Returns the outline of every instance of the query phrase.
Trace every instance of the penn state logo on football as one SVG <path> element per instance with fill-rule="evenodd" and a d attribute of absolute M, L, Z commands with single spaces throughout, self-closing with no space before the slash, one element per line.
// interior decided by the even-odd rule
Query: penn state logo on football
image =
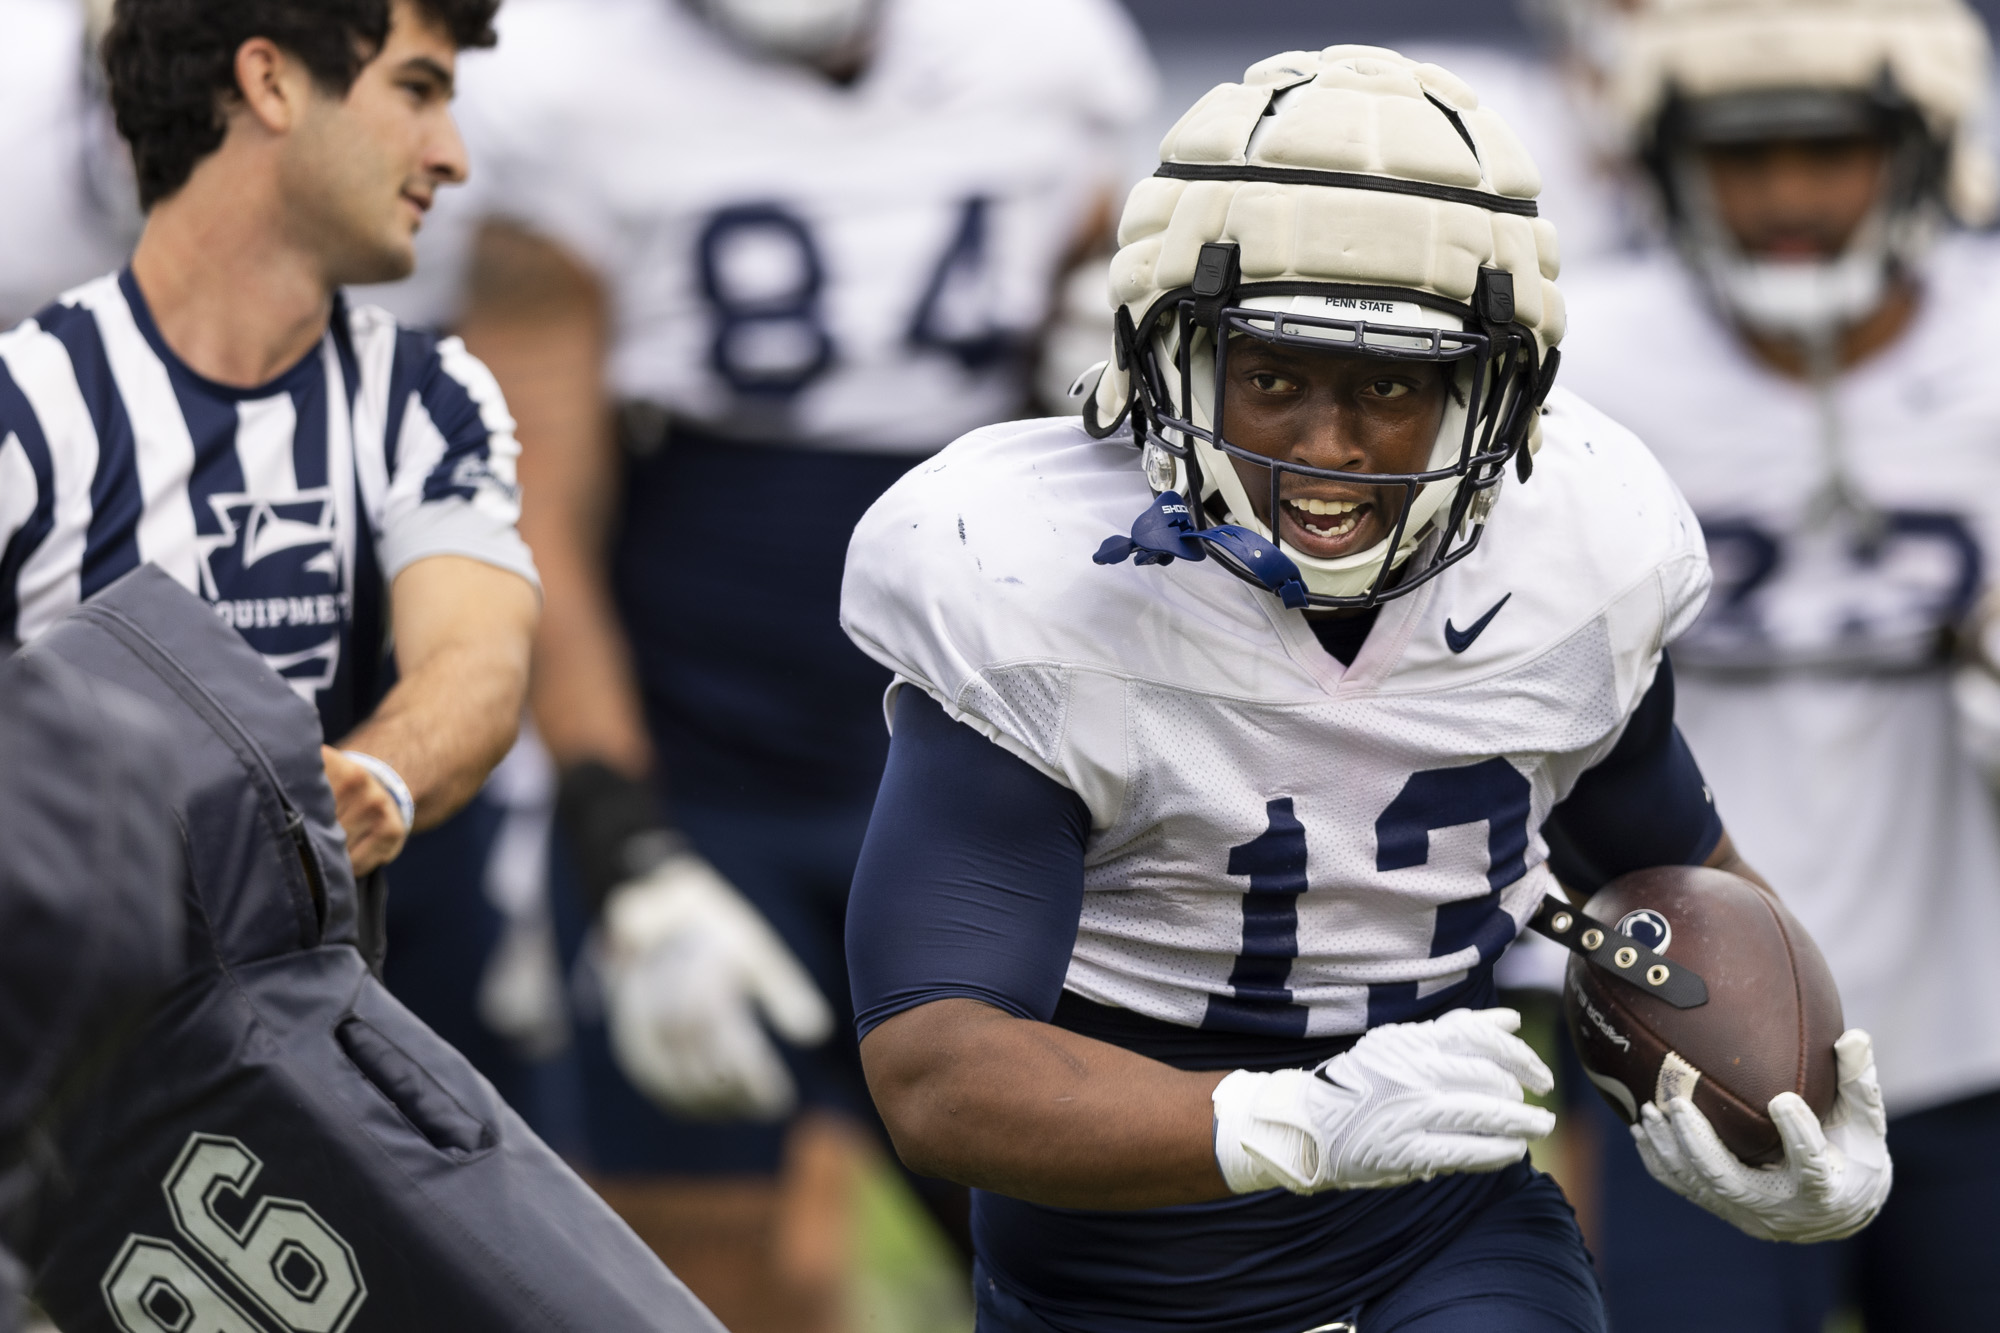
<path fill-rule="evenodd" d="M 1666 954 L 1672 938 L 1671 925 L 1661 913 L 1649 908 L 1640 908 L 1629 912 L 1616 923 L 1615 929 L 1658 954 Z"/>

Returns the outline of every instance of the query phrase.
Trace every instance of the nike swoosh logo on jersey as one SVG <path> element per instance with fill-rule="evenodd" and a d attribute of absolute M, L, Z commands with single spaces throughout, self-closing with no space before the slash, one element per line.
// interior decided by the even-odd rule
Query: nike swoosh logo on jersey
<path fill-rule="evenodd" d="M 1444 627 L 1444 634 L 1447 645 L 1452 653 L 1459 654 L 1465 652 L 1487 627 L 1511 598 L 1511 592 L 1506 594 L 1468 628 L 1462 631 L 1456 629 L 1448 617 Z"/>

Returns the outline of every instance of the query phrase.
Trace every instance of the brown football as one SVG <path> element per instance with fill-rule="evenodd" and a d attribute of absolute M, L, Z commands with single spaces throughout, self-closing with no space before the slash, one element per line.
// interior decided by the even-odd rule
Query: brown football
<path fill-rule="evenodd" d="M 1782 1145 L 1766 1110 L 1772 1096 L 1795 1091 L 1823 1118 L 1836 1097 L 1835 1041 L 1843 1029 L 1839 994 L 1823 957 L 1800 923 L 1775 899 L 1737 875 L 1702 867 L 1658 867 L 1622 876 L 1596 892 L 1583 912 L 1697 973 L 1707 983 L 1707 1003 L 1681 1010 L 1573 954 L 1569 960 L 1564 997 L 1568 1025 L 1582 1063 L 1604 1098 L 1628 1123 L 1636 1120 L 1639 1105 L 1688 1094 L 1733 1153 L 1754 1166 L 1782 1160 Z"/>

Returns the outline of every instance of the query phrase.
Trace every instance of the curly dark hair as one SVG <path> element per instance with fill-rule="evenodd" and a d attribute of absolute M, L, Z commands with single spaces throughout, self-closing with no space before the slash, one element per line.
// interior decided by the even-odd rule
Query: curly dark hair
<path fill-rule="evenodd" d="M 322 88 L 342 96 L 388 38 L 393 0 L 117 0 L 101 52 L 118 130 L 131 146 L 142 209 L 180 190 L 198 162 L 222 144 L 228 104 L 240 95 L 234 69 L 235 55 L 245 41 L 262 36 L 302 61 Z M 496 39 L 491 23 L 501 0 L 412 0 L 417 11 L 446 30 L 460 48 L 492 46 Z"/>

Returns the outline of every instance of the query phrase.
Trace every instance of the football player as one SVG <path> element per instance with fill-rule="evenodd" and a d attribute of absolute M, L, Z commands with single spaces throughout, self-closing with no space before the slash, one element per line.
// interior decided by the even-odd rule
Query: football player
<path fill-rule="evenodd" d="M 401 330 L 381 312 L 347 305 L 339 287 L 408 271 L 412 237 L 438 189 L 464 177 L 466 159 L 448 110 L 457 49 L 489 40 L 494 0 L 358 0 L 306 9 L 254 0 L 120 0 L 104 49 L 113 108 L 132 151 L 146 226 L 129 267 L 76 288 L 0 339 L 0 634 L 27 639 L 137 565 L 151 561 L 206 599 L 322 717 L 324 760 L 358 875 L 391 861 L 413 827 L 438 821 L 474 792 L 515 731 L 539 600 L 533 565 L 517 533 L 513 427 L 492 377 L 455 342 Z"/>
<path fill-rule="evenodd" d="M 2000 285 L 2000 251 L 1950 227 L 1987 216 L 1992 167 L 1967 127 L 1987 93 L 1991 67 L 1982 23 L 1958 0 L 1689 0 L 1642 7 L 1613 90 L 1671 222 L 1676 246 L 1575 288 L 1576 347 L 1564 379 L 1643 437 L 1699 514 L 1717 579 L 1708 607 L 1675 649 L 1682 724 L 1740 841 L 1824 949 L 1851 1021 L 1877 1035 L 1897 1187 L 1877 1224 L 1850 1243 L 1805 1250 L 1761 1245 L 1650 1189 L 1619 1127 L 1606 1125 L 1601 1248 L 1613 1321 L 1620 1330 L 1817 1328 L 1832 1306 L 1857 1301 L 1870 1330 L 1979 1327 L 2000 1301 L 1988 1238 L 2000 1224 L 2000 978 L 1983 962 L 1982 942 L 2000 932 L 2000 818 L 1966 755 L 1950 692 L 1951 644 L 1989 585 L 2000 516 L 2000 399 L 1979 332 Z"/>
<path fill-rule="evenodd" d="M 913 463 L 968 429 L 1020 411 L 1032 346 L 1071 251 L 1105 231 L 1113 156 L 1150 97 L 1152 74 L 1129 20 L 1109 0 L 1035 0 L 991 7 L 950 0 L 545 0 L 508 7 L 497 52 L 467 65 L 462 108 L 488 221 L 475 244 L 461 332 L 505 385 L 522 424 L 526 533 L 552 593 L 538 651 L 535 718 L 561 773 L 559 811 L 603 940 L 580 994 L 604 1001 L 579 1017 L 591 1156 L 608 1197 L 733 1328 L 800 1327 L 832 1318 L 832 1292 L 785 1275 L 779 1166 L 797 1106 L 873 1121 L 851 1036 L 827 997 L 846 998 L 840 921 L 884 754 L 879 701 L 888 677 L 838 631 L 839 575 L 849 533 L 870 503 Z"/>
<path fill-rule="evenodd" d="M 1673 721 L 1673 680 L 1662 651 L 1698 612 L 1710 578 L 1694 518 L 1637 438 L 1552 382 L 1564 323 L 1553 228 L 1535 215 L 1536 170 L 1505 125 L 1453 74 L 1371 47 L 1277 55 L 1206 95 L 1165 138 L 1159 171 L 1130 194 L 1110 275 L 1120 336 L 1084 415 L 974 431 L 899 482 L 865 517 L 849 550 L 842 618 L 854 640 L 895 672 L 892 748 L 856 880 L 847 940 L 869 1085 L 906 1161 L 973 1186 L 980 1329 L 1599 1330 L 1605 1326 L 1595 1276 L 1561 1192 L 1522 1160 L 1553 1117 L 1523 1100 L 1551 1080 L 1493 1000 L 1492 963 L 1554 883 L 1551 843 L 1580 884 L 1650 865 L 1707 864 L 1746 874 Z M 1824 1127 L 1789 1093 L 1771 1102 L 1789 1148 L 1784 1164 L 1757 1172 L 1732 1159 L 1686 1097 L 1645 1109 L 1660 1178 L 1741 1227 L 1792 1240 L 1843 1234 L 1867 1223 L 1889 1187 L 1868 1040 L 1857 1030 L 1840 1038 L 1840 1108 Z"/>

